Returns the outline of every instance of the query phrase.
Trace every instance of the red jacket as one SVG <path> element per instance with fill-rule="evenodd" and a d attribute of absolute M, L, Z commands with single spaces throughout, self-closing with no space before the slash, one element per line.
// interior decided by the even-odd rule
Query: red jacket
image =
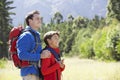
<path fill-rule="evenodd" d="M 54 56 L 51 52 L 51 57 L 50 58 L 42 59 L 41 62 L 41 71 L 44 77 L 44 80 L 61 80 L 61 74 L 65 67 L 64 68 L 60 68 L 60 66 L 58 62 L 57 63 Z M 57 49 L 53 49 L 58 53 L 60 52 L 59 48 L 55 48 Z"/>

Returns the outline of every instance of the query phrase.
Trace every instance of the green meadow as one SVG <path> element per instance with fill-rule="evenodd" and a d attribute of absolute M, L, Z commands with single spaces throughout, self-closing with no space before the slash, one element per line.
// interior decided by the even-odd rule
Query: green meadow
<path fill-rule="evenodd" d="M 66 67 L 62 74 L 62 80 L 120 80 L 120 62 L 102 62 L 86 59 L 79 59 L 75 57 L 73 58 L 65 58 L 65 61 Z M 0 80 L 22 80 L 20 76 L 19 69 L 15 68 L 12 62 L 10 61 L 8 61 L 5 67 L 0 69 Z"/>

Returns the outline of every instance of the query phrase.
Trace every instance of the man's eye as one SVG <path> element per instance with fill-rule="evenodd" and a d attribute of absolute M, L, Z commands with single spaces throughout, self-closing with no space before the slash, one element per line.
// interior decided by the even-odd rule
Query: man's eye
<path fill-rule="evenodd" d="M 37 20 L 40 20 L 40 18 L 37 18 Z"/>

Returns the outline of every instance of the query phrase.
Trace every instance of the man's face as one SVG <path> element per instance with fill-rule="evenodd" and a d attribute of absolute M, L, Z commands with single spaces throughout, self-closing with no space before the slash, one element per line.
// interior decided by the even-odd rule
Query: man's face
<path fill-rule="evenodd" d="M 48 44 L 52 47 L 54 48 L 58 48 L 59 46 L 59 36 L 56 34 L 52 36 L 51 39 L 48 40 Z"/>
<path fill-rule="evenodd" d="M 30 19 L 30 23 L 31 25 L 30 26 L 36 29 L 39 29 L 41 25 L 41 19 L 39 14 L 34 14 L 32 19 Z"/>

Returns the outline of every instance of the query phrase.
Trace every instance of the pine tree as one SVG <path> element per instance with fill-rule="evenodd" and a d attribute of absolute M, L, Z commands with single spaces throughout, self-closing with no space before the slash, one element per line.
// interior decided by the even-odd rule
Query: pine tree
<path fill-rule="evenodd" d="M 10 17 L 11 14 L 15 14 L 11 12 L 8 11 L 14 8 L 16 7 L 10 7 L 9 5 L 13 3 L 13 1 L 1 0 L 0 1 L 0 58 L 5 57 L 7 57 L 8 53 L 8 47 L 7 49 L 8 44 L 7 44 L 9 32 L 11 27 L 12 21 L 12 19 Z"/>

